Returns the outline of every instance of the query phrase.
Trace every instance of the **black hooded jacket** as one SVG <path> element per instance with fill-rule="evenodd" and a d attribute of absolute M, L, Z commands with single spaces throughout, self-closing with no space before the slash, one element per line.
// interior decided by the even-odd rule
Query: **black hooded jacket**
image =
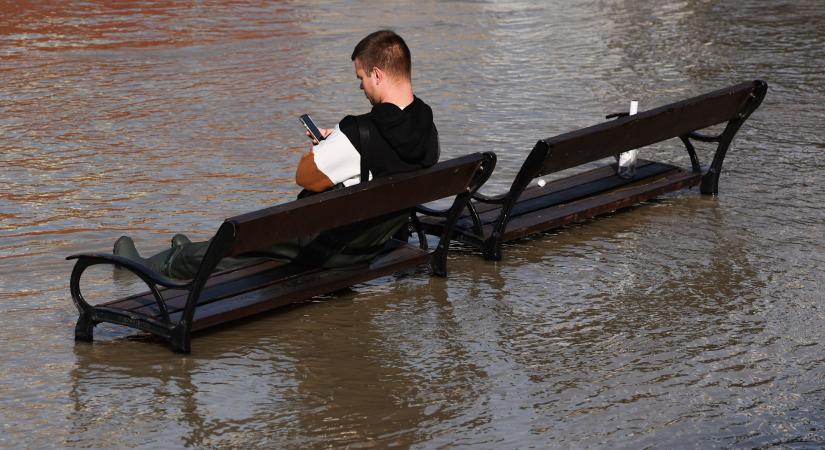
<path fill-rule="evenodd" d="M 433 121 L 432 108 L 415 96 L 413 102 L 403 110 L 391 103 L 380 103 L 373 106 L 371 112 L 360 116 L 346 116 L 339 124 L 341 130 L 353 144 L 373 177 L 380 177 L 430 167 L 438 161 L 440 151 L 437 130 Z M 358 127 L 359 122 L 369 128 L 367 145 L 365 150 Z"/>
<path fill-rule="evenodd" d="M 376 178 L 430 167 L 438 161 L 440 151 L 437 133 L 431 108 L 415 96 L 414 101 L 403 110 L 394 104 L 382 103 L 373 106 L 371 112 L 360 116 L 346 116 L 338 125 L 361 156 L 362 180 L 368 170 Z M 402 211 L 327 231 L 320 234 L 301 250 L 295 261 L 302 264 L 335 268 L 367 264 L 382 251 L 386 242 L 407 224 L 409 211 Z M 359 124 L 369 130 L 364 134 L 359 128 Z M 361 140 L 362 135 L 368 140 L 365 147 Z"/>

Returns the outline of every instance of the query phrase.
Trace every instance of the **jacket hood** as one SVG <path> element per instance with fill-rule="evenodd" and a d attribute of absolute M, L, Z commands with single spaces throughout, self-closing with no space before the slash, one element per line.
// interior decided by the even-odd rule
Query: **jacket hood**
<path fill-rule="evenodd" d="M 373 106 L 371 115 L 374 124 L 384 138 L 392 147 L 401 160 L 412 163 L 422 160 L 425 156 L 430 136 L 433 131 L 433 114 L 431 108 L 415 96 L 413 102 L 402 110 L 396 105 L 389 103 L 380 103 Z"/>

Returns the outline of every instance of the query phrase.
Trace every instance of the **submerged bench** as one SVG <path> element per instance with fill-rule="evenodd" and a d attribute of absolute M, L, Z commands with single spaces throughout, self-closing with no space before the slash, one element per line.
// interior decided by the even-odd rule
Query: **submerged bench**
<path fill-rule="evenodd" d="M 196 276 L 191 280 L 171 280 L 133 260 L 105 253 L 78 254 L 66 258 L 77 260 L 70 279 L 70 292 L 80 314 L 75 329 L 76 340 L 92 341 L 94 325 L 103 322 L 118 324 L 148 332 L 166 339 L 175 351 L 190 353 L 190 334 L 195 331 L 338 290 L 379 277 L 427 264 L 435 276 L 446 276 L 446 259 L 452 226 L 468 198 L 489 176 L 495 164 L 494 154 L 486 153 L 471 155 L 440 163 L 428 169 L 382 178 L 226 219 L 215 234 Z M 425 239 L 418 248 L 398 238 L 389 241 L 380 255 L 364 268 L 326 270 L 272 260 L 259 260 L 247 266 L 212 274 L 221 258 L 248 254 L 280 242 L 411 209 L 419 204 L 454 196 L 444 233 L 435 249 L 428 251 Z M 88 267 L 99 264 L 116 265 L 133 272 L 148 285 L 150 291 L 93 306 L 84 300 L 80 287 L 81 276 Z"/>
<path fill-rule="evenodd" d="M 634 205 L 669 192 L 698 185 L 703 194 L 717 194 L 720 171 L 727 151 L 738 129 L 763 100 L 767 90 L 766 82 L 757 80 L 736 85 L 630 116 L 623 114 L 616 120 L 538 141 L 524 162 L 507 193 L 493 197 L 477 193 L 468 199 L 465 211 L 455 226 L 454 239 L 480 249 L 486 259 L 499 260 L 503 243 Z M 614 166 L 606 166 L 543 184 L 532 183 L 533 179 L 673 138 L 680 139 L 689 153 L 692 168 L 688 170 L 659 162 L 638 159 L 634 178 L 628 179 L 618 177 Z M 422 207 L 418 208 L 421 230 L 428 234 L 440 234 L 446 230 L 448 211 Z M 712 163 L 703 172 L 692 141 L 718 143 Z M 711 136 L 699 133 L 702 129 L 726 122 L 721 134 Z"/>

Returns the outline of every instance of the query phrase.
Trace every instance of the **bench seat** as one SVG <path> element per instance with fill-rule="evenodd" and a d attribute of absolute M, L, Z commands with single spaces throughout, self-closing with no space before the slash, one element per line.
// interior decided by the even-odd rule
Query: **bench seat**
<path fill-rule="evenodd" d="M 537 233 L 548 231 L 628 207 L 660 196 L 666 193 L 696 186 L 701 182 L 701 175 L 669 164 L 644 160 L 638 160 L 636 177 L 632 179 L 617 177 L 614 166 L 605 166 L 549 182 L 542 187 L 534 183 L 523 191 L 512 209 L 508 226 L 503 236 L 504 243 Z M 489 236 L 493 231 L 502 209 L 500 204 L 482 202 L 474 200 L 473 205 L 480 219 L 482 235 Z M 454 230 L 454 240 L 473 246 L 481 246 L 472 218 L 466 211 L 459 219 Z M 441 221 L 438 217 L 424 216 L 419 219 L 426 233 L 434 233 L 441 229 Z"/>
<path fill-rule="evenodd" d="M 376 258 L 367 269 L 362 267 L 345 270 L 327 270 L 306 267 L 274 260 L 257 260 L 249 265 L 214 274 L 206 284 L 198 300 L 192 323 L 192 331 L 197 331 L 245 317 L 274 309 L 295 302 L 338 290 L 376 278 L 427 265 L 430 259 L 430 252 L 393 239 L 387 245 L 387 250 Z M 109 310 L 114 314 L 126 314 L 151 318 L 159 322 L 165 320 L 152 292 L 140 294 L 96 305 L 99 310 Z M 161 289 L 171 321 L 179 321 L 186 305 L 188 290 Z"/>

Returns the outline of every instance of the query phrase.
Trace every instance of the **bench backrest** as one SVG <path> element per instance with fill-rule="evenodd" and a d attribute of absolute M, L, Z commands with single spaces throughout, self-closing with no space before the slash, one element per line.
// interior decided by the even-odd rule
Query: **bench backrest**
<path fill-rule="evenodd" d="M 327 192 L 227 219 L 224 223 L 232 228 L 233 242 L 225 256 L 237 255 L 291 239 L 312 234 L 410 208 L 420 204 L 466 192 L 476 176 L 485 158 L 482 154 L 478 153 L 439 163 L 430 168 L 377 179 L 346 188 Z"/>
<path fill-rule="evenodd" d="M 593 161 L 670 139 L 685 136 L 692 132 L 735 119 L 744 112 L 746 104 L 759 91 L 765 89 L 765 82 L 758 81 L 746 82 L 626 117 L 592 126 L 539 141 L 533 151 L 544 154 L 543 162 L 533 170 L 531 178 L 553 173 Z"/>

